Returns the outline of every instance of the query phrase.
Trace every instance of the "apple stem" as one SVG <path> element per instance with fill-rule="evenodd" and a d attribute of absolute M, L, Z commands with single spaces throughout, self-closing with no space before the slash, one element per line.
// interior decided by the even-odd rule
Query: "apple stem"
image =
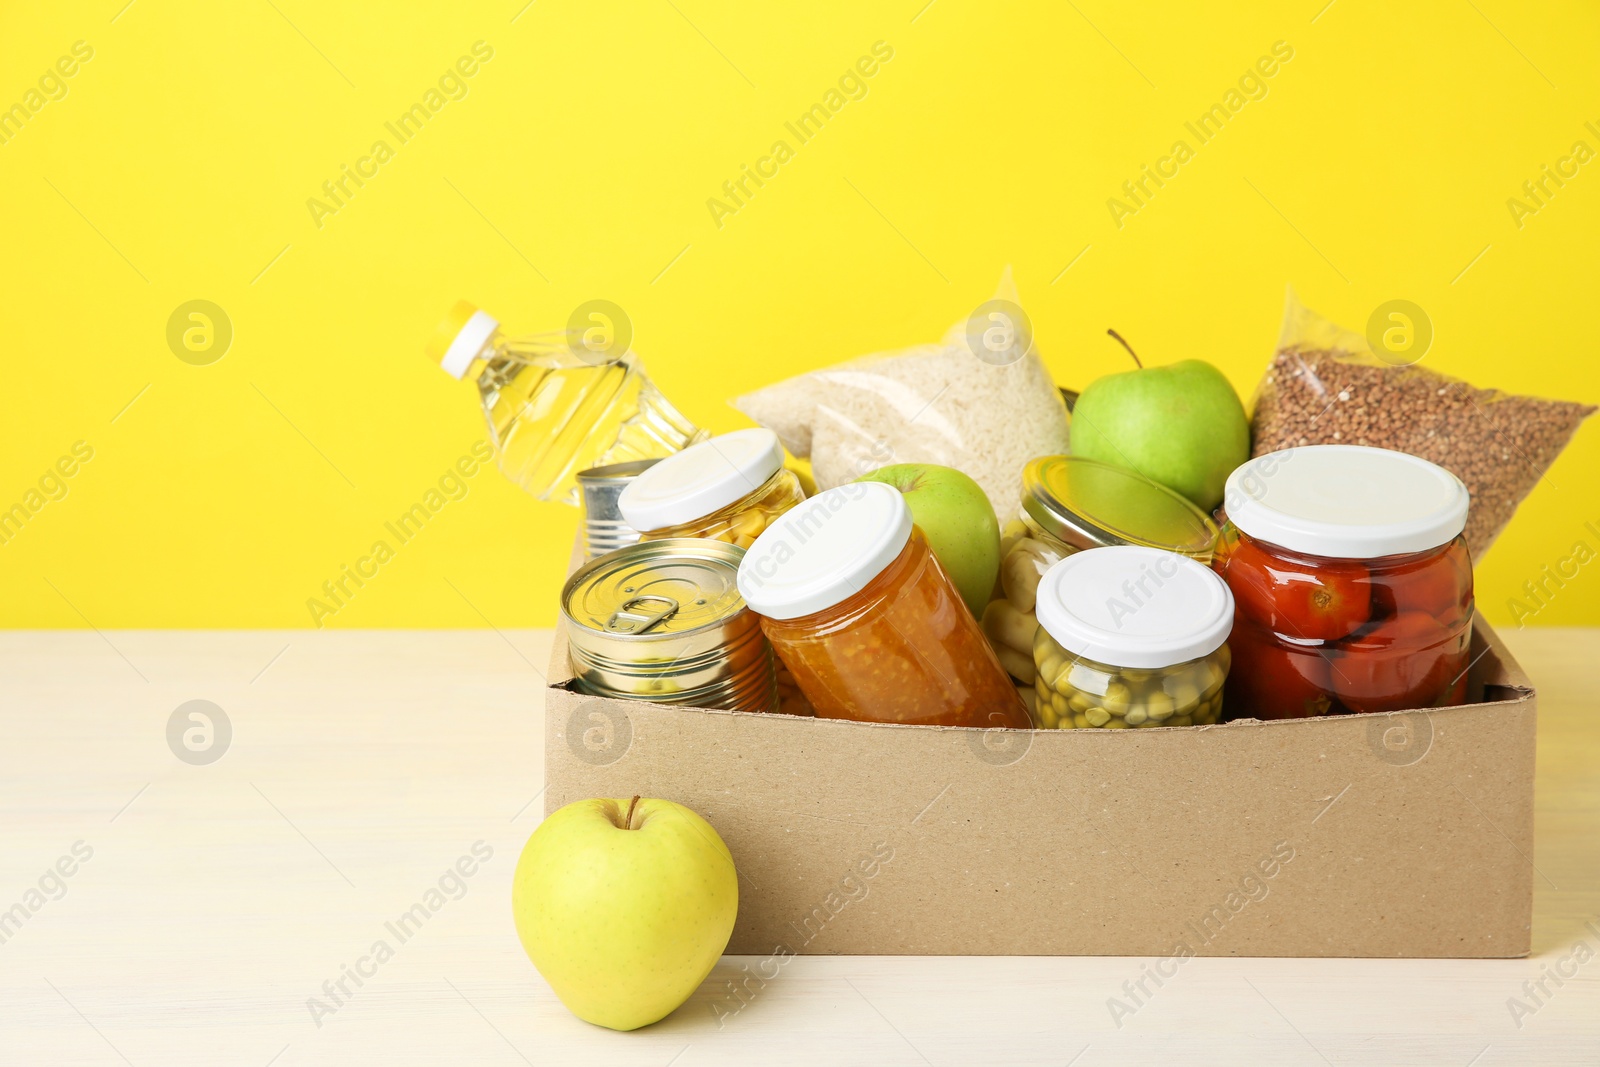
<path fill-rule="evenodd" d="M 1120 343 L 1128 352 L 1133 359 L 1139 369 L 1143 369 L 1142 362 L 1126 340 L 1113 329 L 1108 329 L 1106 333 Z"/>
<path fill-rule="evenodd" d="M 632 821 L 635 810 L 641 798 L 640 795 L 634 795 L 630 803 L 622 829 L 633 830 Z"/>

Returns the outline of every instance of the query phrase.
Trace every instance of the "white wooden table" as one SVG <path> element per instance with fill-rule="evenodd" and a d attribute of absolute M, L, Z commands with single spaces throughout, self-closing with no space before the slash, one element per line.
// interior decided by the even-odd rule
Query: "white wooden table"
<path fill-rule="evenodd" d="M 1600 631 L 1543 629 L 1506 636 L 1541 692 L 1534 959 L 1513 961 L 1193 959 L 1134 1015 L 1115 1024 L 1106 1002 L 1141 974 L 1139 959 L 798 957 L 743 1010 L 719 1023 L 712 1006 L 747 959 L 726 958 L 696 997 L 663 1023 L 629 1035 L 600 1030 L 570 1017 L 522 954 L 510 922 L 509 881 L 520 848 L 542 813 L 540 695 L 548 632 L 72 632 L 0 633 L 0 1065 L 117 1065 L 571 1064 L 693 1067 L 708 1064 L 1239 1064 L 1600 1064 L 1600 702 L 1593 697 Z M 189 700 L 210 700 L 226 714 L 233 736 L 215 763 L 185 763 L 168 747 L 168 719 Z M 480 841 L 493 853 L 475 874 L 429 899 L 443 874 Z M 431 898 L 430 916 L 402 942 L 386 924 Z M 380 939 L 394 951 L 379 964 L 370 955 Z M 1514 1019 L 1511 997 L 1533 1010 Z M 1580 943 L 1598 958 L 1577 962 Z"/>

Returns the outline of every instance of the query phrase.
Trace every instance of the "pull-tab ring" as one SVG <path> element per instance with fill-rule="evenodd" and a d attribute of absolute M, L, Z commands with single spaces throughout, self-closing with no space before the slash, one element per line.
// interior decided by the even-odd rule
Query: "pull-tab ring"
<path fill-rule="evenodd" d="M 606 630 L 627 634 L 637 634 L 644 633 L 669 618 L 679 610 L 679 602 L 671 597 L 654 594 L 645 594 L 628 599 L 605 623 Z M 647 602 L 654 602 L 663 606 L 653 611 L 637 611 L 629 610 Z"/>

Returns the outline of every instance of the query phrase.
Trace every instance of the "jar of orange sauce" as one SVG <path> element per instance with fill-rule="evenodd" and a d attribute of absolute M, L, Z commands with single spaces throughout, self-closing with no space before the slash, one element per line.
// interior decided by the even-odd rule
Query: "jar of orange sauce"
<path fill-rule="evenodd" d="M 786 512 L 758 537 L 741 562 L 736 584 L 786 667 L 820 718 L 981 728 L 1030 728 L 1029 712 L 950 578 L 940 566 L 899 491 L 882 483 L 853 483 L 830 489 Z"/>

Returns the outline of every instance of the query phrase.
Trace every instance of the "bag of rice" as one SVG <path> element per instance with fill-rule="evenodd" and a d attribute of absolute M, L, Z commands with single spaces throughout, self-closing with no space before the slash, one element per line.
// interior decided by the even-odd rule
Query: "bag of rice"
<path fill-rule="evenodd" d="M 1253 416 L 1253 456 L 1308 444 L 1370 445 L 1414 454 L 1445 467 L 1466 483 L 1471 501 L 1465 533 L 1474 562 L 1480 559 L 1595 406 L 1483 390 L 1404 360 L 1379 358 L 1365 337 L 1344 329 L 1304 307 L 1290 289 L 1279 347 L 1258 389 Z"/>
<path fill-rule="evenodd" d="M 951 466 L 969 475 L 984 489 L 1002 522 L 1019 513 L 1022 469 L 1031 458 L 1068 452 L 1068 415 L 1061 395 L 1039 357 L 1007 267 L 994 296 L 965 321 L 953 325 L 940 343 L 866 356 L 774 384 L 732 401 L 734 407 L 777 434 L 793 455 L 810 458 L 817 486 L 826 490 L 885 465 L 916 462 Z"/>

